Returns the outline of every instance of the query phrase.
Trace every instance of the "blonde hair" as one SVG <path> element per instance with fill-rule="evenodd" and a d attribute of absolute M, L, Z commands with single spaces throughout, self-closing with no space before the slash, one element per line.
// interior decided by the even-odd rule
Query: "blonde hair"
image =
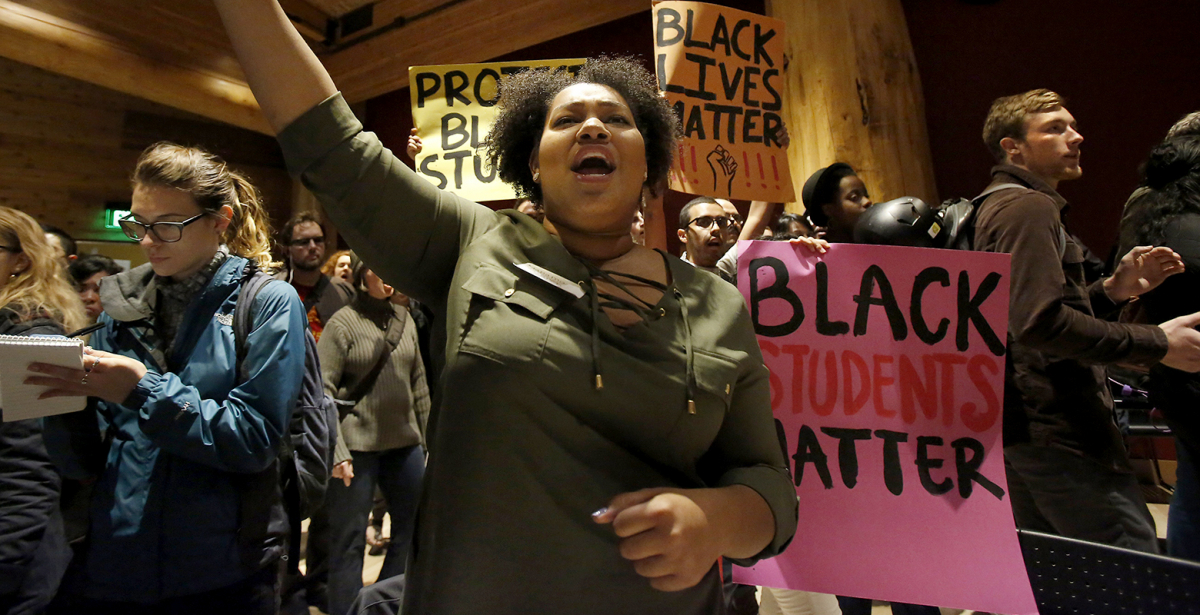
<path fill-rule="evenodd" d="M 134 186 L 165 187 L 186 192 L 206 213 L 217 214 L 223 206 L 229 206 L 234 212 L 222 239 L 232 254 L 246 258 L 256 263 L 264 271 L 276 268 L 277 264 L 272 260 L 270 222 L 257 189 L 242 175 L 230 169 L 223 159 L 201 149 L 160 141 L 146 149 L 139 158 L 131 179 Z"/>
<path fill-rule="evenodd" d="M 333 277 L 337 262 L 342 256 L 350 256 L 350 250 L 339 250 L 332 254 L 321 268 L 321 273 L 327 276 Z"/>
<path fill-rule="evenodd" d="M 11 309 L 23 321 L 45 317 L 56 321 L 70 332 L 85 326 L 87 321 L 80 298 L 67 278 L 64 269 L 37 222 L 26 213 L 0 205 L 0 241 L 5 248 L 23 254 L 28 258 L 29 266 L 19 273 L 12 275 L 0 289 L 0 307 Z"/>
<path fill-rule="evenodd" d="M 992 104 L 984 124 L 983 133 L 984 143 L 997 161 L 1002 163 L 1006 161 L 1006 153 L 999 143 L 1003 138 L 1025 139 L 1026 123 L 1029 116 L 1034 114 L 1055 111 L 1065 106 L 1065 100 L 1058 94 L 1050 90 L 1042 88 L 1014 95 L 998 98 Z"/>

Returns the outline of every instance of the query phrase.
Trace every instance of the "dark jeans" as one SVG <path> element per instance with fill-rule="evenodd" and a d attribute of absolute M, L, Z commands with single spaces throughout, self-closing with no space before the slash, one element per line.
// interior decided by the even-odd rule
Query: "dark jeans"
<path fill-rule="evenodd" d="M 277 615 L 279 608 L 279 595 L 278 590 L 279 566 L 272 563 L 243 581 L 224 587 L 193 595 L 167 599 L 151 605 L 136 603 L 106 602 L 83 599 L 77 607 L 76 613 L 93 615 Z"/>
<path fill-rule="evenodd" d="M 1117 472 L 1089 459 L 1058 448 L 1028 444 L 1005 447 L 1004 454 L 1009 493 L 1017 527 L 1156 554 L 1160 552 L 1154 523 L 1134 474 Z"/>
<path fill-rule="evenodd" d="M 1181 444 L 1177 440 L 1176 447 L 1178 464 L 1174 492 L 1169 509 L 1167 533 L 1167 546 L 1168 554 L 1174 557 L 1196 561 L 1200 561 L 1200 478 L 1196 464 L 1198 460 Z"/>
<path fill-rule="evenodd" d="M 379 578 L 387 579 L 404 573 L 424 466 L 424 457 L 421 446 L 413 446 L 381 452 L 352 451 L 354 478 L 348 487 L 339 479 L 330 480 L 327 502 L 330 523 L 329 592 L 330 615 L 345 615 L 362 587 L 362 572 L 365 544 L 365 534 L 376 485 L 380 487 L 386 499 L 391 520 L 391 538 Z"/>
<path fill-rule="evenodd" d="M 327 588 L 329 572 L 329 525 L 327 507 L 329 497 L 327 492 L 325 500 L 312 512 L 304 545 L 305 575 L 292 574 L 285 569 L 283 573 L 281 611 L 287 615 L 309 615 L 309 605 L 319 608 L 321 611 L 328 612 Z"/>

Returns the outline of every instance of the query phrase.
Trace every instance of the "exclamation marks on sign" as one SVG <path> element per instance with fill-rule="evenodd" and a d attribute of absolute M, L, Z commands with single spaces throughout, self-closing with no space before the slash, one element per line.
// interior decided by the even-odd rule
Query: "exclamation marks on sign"
<path fill-rule="evenodd" d="M 750 166 L 749 162 L 748 155 L 744 149 L 743 151 L 743 167 L 745 171 L 748 180 L 750 176 Z M 752 183 L 747 180 L 746 187 L 752 187 Z"/>
<path fill-rule="evenodd" d="M 765 175 L 762 157 L 761 152 L 756 153 L 756 154 L 760 179 L 765 182 Z M 761 183 L 762 188 L 767 188 L 767 183 Z"/>
<path fill-rule="evenodd" d="M 687 167 L 687 162 L 689 158 L 685 154 L 685 148 L 684 144 L 679 144 L 677 157 L 679 164 L 679 173 L 678 180 L 680 184 L 687 183 L 689 174 Z M 695 146 L 690 146 L 690 159 L 692 166 L 692 175 L 698 173 L 699 169 L 697 163 Z M 693 177 L 690 183 L 697 184 L 701 182 L 698 178 Z"/>
<path fill-rule="evenodd" d="M 773 171 L 774 179 L 776 183 L 775 188 L 776 190 L 780 189 L 779 183 L 780 179 L 776 158 L 773 154 L 771 157 L 771 162 Z"/>
<path fill-rule="evenodd" d="M 694 145 L 690 146 L 691 154 L 691 160 L 693 167 L 693 173 L 699 173 L 696 157 L 696 149 Z M 693 184 L 699 184 L 699 178 L 693 178 L 692 181 Z"/>

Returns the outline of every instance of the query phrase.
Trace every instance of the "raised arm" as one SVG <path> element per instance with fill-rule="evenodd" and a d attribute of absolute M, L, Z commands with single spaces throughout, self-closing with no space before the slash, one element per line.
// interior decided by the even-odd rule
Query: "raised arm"
<path fill-rule="evenodd" d="M 214 0 L 234 49 L 252 90 L 269 124 L 277 133 L 305 112 L 334 94 L 337 90 L 326 70 L 292 25 L 276 0 Z"/>
<path fill-rule="evenodd" d="M 275 0 L 214 0 L 252 89 L 270 123 L 275 129 L 289 169 L 316 196 L 351 247 L 382 276 L 405 294 L 434 306 L 443 306 L 462 246 L 499 223 L 492 210 L 443 191 L 416 174 L 358 122 L 321 64 L 299 36 Z"/>
<path fill-rule="evenodd" d="M 773 203 L 762 201 L 752 201 L 745 223 L 739 235 L 739 240 L 752 240 L 762 236 L 770 221 L 776 217 L 779 211 L 783 209 L 783 203 Z"/>

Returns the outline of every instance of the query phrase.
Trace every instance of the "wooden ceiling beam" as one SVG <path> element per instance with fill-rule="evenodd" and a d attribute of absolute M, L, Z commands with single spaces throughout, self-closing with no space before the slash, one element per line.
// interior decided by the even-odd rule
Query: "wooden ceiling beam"
<path fill-rule="evenodd" d="M 349 102 L 357 102 L 408 86 L 408 67 L 418 65 L 480 62 L 556 38 L 647 10 L 646 0 L 609 0 L 580 11 L 577 0 L 467 0 L 323 58 L 324 63 Z"/>
<path fill-rule="evenodd" d="M 212 71 L 147 57 L 115 37 L 22 5 L 10 0 L 0 0 L 0 56 L 56 73 L 194 113 L 198 115 L 267 134 L 272 133 L 247 85 L 243 82 Z"/>
<path fill-rule="evenodd" d="M 300 33 L 307 38 L 315 42 L 324 42 L 326 38 L 326 31 L 328 23 L 332 16 L 304 0 L 280 0 L 280 4 L 286 14 Z"/>

